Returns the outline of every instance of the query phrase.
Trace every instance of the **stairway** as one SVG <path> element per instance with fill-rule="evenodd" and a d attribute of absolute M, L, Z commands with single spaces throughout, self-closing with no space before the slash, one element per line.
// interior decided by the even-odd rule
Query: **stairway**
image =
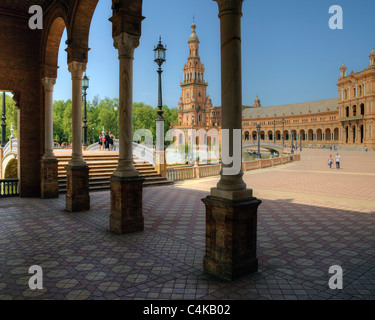
<path fill-rule="evenodd" d="M 117 167 L 119 158 L 118 153 L 112 152 L 84 152 L 83 156 L 90 169 L 89 174 L 89 191 L 101 191 L 110 189 L 110 178 Z M 134 157 L 134 166 L 139 171 L 141 176 L 145 178 L 144 187 L 153 186 L 168 185 L 173 184 L 173 181 L 168 180 L 157 173 L 153 165 L 146 162 L 141 159 Z M 66 193 L 66 167 L 71 158 L 71 154 L 55 154 L 58 161 L 58 173 L 59 193 Z"/>

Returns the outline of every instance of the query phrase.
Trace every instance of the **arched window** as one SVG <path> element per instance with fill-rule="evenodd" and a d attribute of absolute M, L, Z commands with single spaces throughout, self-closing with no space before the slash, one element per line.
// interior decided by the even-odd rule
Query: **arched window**
<path fill-rule="evenodd" d="M 347 105 L 346 110 L 346 117 L 349 117 L 349 108 Z"/>
<path fill-rule="evenodd" d="M 360 107 L 361 111 L 360 109 L 361 115 L 364 115 L 365 111 L 364 108 L 365 110 L 365 105 L 363 104 L 362 103 Z"/>
<path fill-rule="evenodd" d="M 356 111 L 356 105 L 354 105 L 352 109 L 353 111 L 353 116 L 355 117 L 357 112 Z"/>

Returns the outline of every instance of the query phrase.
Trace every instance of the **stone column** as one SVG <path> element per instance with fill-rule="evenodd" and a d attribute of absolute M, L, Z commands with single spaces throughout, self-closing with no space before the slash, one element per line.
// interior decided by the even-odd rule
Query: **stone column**
<path fill-rule="evenodd" d="M 133 149 L 132 145 L 133 137 L 132 111 L 133 101 L 133 70 L 134 50 L 139 46 L 139 36 L 132 35 L 124 32 L 114 37 L 114 46 L 119 52 L 120 73 L 119 86 L 120 84 L 119 97 L 119 164 L 111 179 L 111 201 L 110 230 L 116 234 L 120 234 L 141 231 L 144 229 L 144 219 L 142 213 L 142 192 L 144 180 L 134 166 L 133 161 Z"/>
<path fill-rule="evenodd" d="M 55 78 L 44 77 L 42 79 L 42 83 L 44 87 L 45 97 L 45 151 L 41 161 L 41 198 L 45 199 L 58 197 L 58 162 L 53 152 L 54 147 L 53 134 L 53 91 L 56 80 Z"/>
<path fill-rule="evenodd" d="M 204 267 L 205 271 L 220 279 L 233 280 L 258 270 L 258 260 L 256 254 L 257 230 L 257 209 L 261 201 L 253 197 L 251 189 L 247 189 L 242 177 L 243 173 L 240 167 L 239 172 L 228 176 L 223 174 L 224 169 L 233 166 L 222 164 L 221 178 L 216 188 L 211 189 L 211 194 L 202 200 L 206 207 L 206 253 L 204 259 Z M 221 73 L 222 111 L 221 128 L 230 132 L 229 148 L 230 154 L 234 144 L 232 135 L 235 129 L 242 131 L 242 90 L 241 67 L 241 28 L 242 6 L 243 0 L 214 0 L 218 3 L 221 32 Z M 237 142 L 242 146 L 241 136 Z"/>
<path fill-rule="evenodd" d="M 82 151 L 82 81 L 83 73 L 86 69 L 86 63 L 82 62 L 73 61 L 68 64 L 69 71 L 72 73 L 72 156 L 71 160 L 66 168 L 67 172 L 67 182 L 66 205 L 66 209 L 71 212 L 78 211 L 83 211 L 90 210 L 89 181 L 89 168 L 83 158 Z"/>

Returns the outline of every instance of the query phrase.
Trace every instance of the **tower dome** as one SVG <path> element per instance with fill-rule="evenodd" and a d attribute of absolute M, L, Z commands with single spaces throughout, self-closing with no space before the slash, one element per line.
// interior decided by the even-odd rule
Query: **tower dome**
<path fill-rule="evenodd" d="M 200 42 L 199 41 L 199 40 L 195 30 L 196 28 L 196 26 L 194 22 L 193 21 L 192 27 L 191 25 L 192 30 L 191 34 L 189 38 L 189 42 L 196 41 Z"/>

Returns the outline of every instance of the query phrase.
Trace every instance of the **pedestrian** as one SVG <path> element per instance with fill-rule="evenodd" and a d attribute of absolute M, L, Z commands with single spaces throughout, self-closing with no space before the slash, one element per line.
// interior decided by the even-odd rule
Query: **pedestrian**
<path fill-rule="evenodd" d="M 367 146 L 365 146 L 365 150 L 367 153 L 368 150 Z"/>
<path fill-rule="evenodd" d="M 332 155 L 331 154 L 328 159 L 328 164 L 331 170 L 332 167 L 333 159 Z"/>
<path fill-rule="evenodd" d="M 105 135 L 105 149 L 108 149 L 109 152 L 109 148 L 110 138 L 108 132 L 106 132 Z"/>
<path fill-rule="evenodd" d="M 110 150 L 113 150 L 113 148 L 115 137 L 111 132 L 110 130 L 109 132 L 109 140 Z"/>
<path fill-rule="evenodd" d="M 101 150 L 103 145 L 103 137 L 101 132 L 99 135 L 99 150 Z"/>
<path fill-rule="evenodd" d="M 339 169 L 340 169 L 340 156 L 337 152 L 336 159 L 336 168 Z"/>

